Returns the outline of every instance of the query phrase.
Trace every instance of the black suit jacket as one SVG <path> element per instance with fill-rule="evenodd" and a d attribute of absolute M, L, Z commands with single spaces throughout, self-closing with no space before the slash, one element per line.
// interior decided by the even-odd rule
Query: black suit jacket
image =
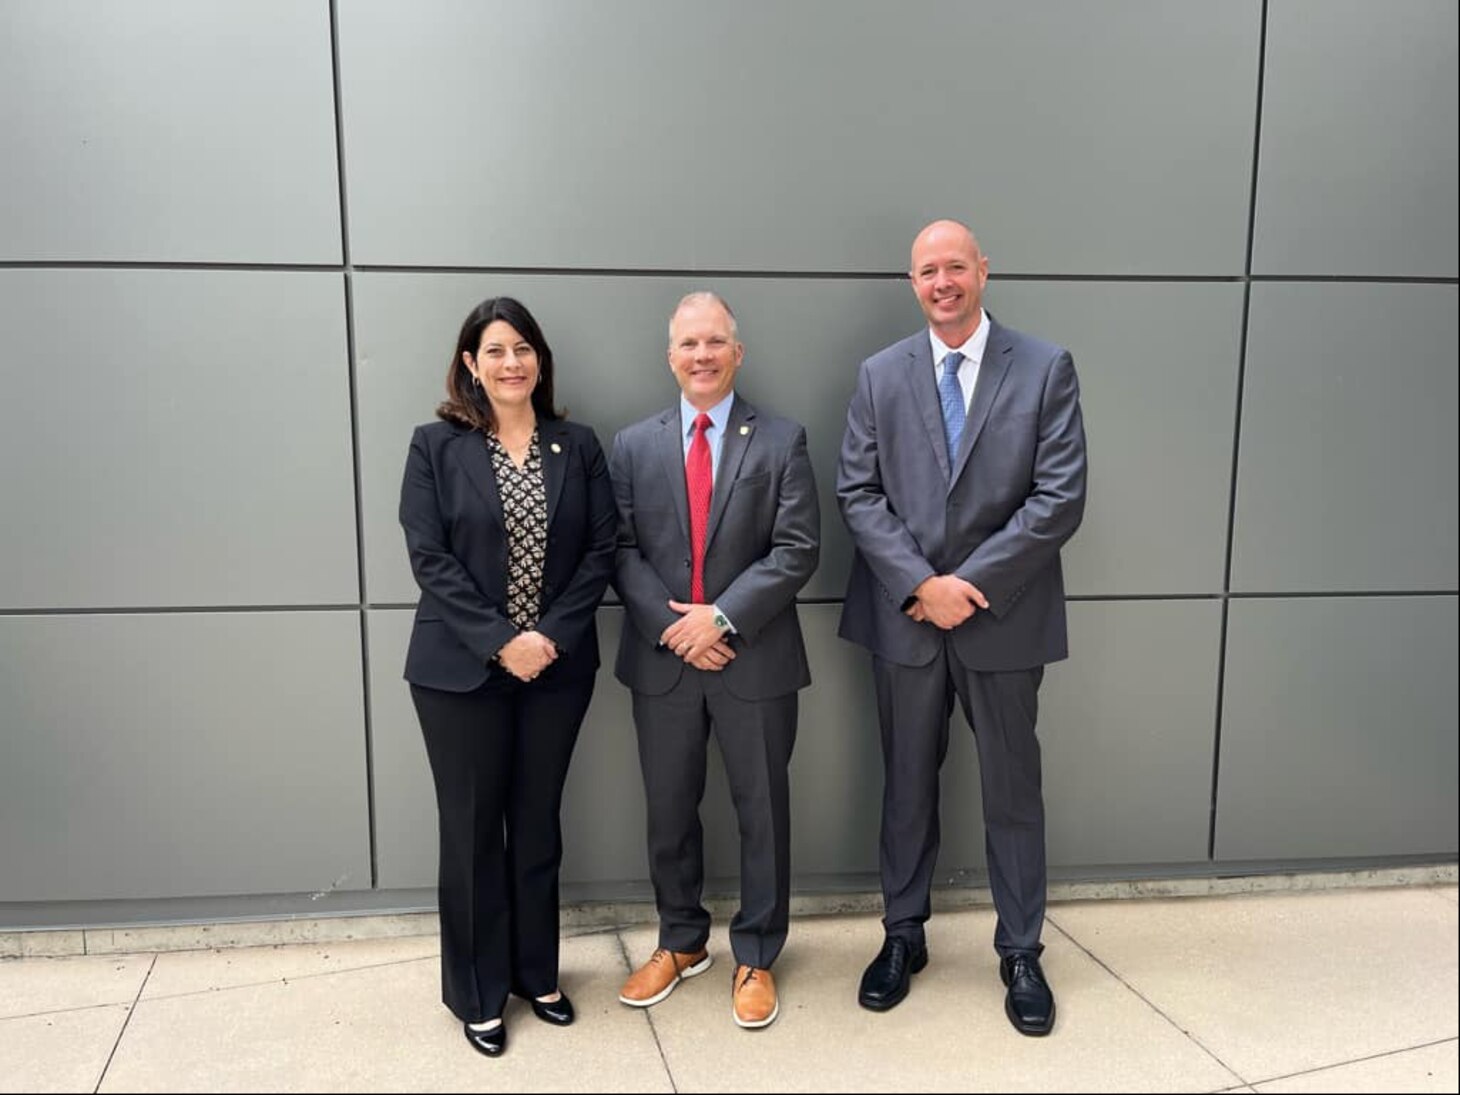
<path fill-rule="evenodd" d="M 508 540 L 491 457 L 481 433 L 440 420 L 414 430 L 406 463 L 399 513 L 415 577 L 421 590 L 405 666 L 405 679 L 415 684 L 453 692 L 472 691 L 494 676 L 510 677 L 492 658 L 519 631 L 507 617 Z M 555 420 L 538 424 L 548 510 L 548 540 L 543 579 L 542 613 L 536 629 L 555 643 L 560 655 L 547 672 L 558 679 L 592 674 L 600 663 L 594 616 L 614 566 L 616 509 L 604 454 L 594 432 L 584 425 Z"/>

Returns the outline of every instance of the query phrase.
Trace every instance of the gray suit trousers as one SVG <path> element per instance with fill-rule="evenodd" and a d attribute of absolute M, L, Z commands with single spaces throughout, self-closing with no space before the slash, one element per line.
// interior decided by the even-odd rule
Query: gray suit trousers
<path fill-rule="evenodd" d="M 785 944 L 789 923 L 790 853 L 789 763 L 796 735 L 798 700 L 796 692 L 769 699 L 746 701 L 726 690 L 722 674 L 687 668 L 676 686 L 665 695 L 633 694 L 633 709 L 646 794 L 649 864 L 660 920 L 659 946 L 678 952 L 695 952 L 707 944 L 711 919 L 701 901 L 704 875 L 703 832 L 698 812 L 705 788 L 708 734 L 712 728 L 719 744 L 739 824 L 741 905 L 729 928 L 736 963 L 769 969 Z"/>
<path fill-rule="evenodd" d="M 942 649 L 927 666 L 902 666 L 874 657 L 874 673 L 880 716 L 885 774 L 880 860 L 885 906 L 884 924 L 888 937 L 901 936 L 917 947 L 925 946 L 924 925 L 930 915 L 930 889 L 940 840 L 939 773 L 947 752 L 950 720 L 955 694 L 974 733 L 979 759 L 989 881 L 998 920 L 993 944 L 1000 955 L 1038 954 L 1046 901 L 1045 819 L 1043 806 L 1040 747 L 1035 732 L 1038 691 L 1044 668 L 991 672 L 969 670 L 961 664 L 945 634 Z"/>

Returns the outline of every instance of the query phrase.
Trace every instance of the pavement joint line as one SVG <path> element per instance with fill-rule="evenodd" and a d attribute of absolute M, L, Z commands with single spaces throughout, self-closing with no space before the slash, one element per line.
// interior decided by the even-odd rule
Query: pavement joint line
<path fill-rule="evenodd" d="M 1073 945 L 1180 1034 L 1195 1045 L 1239 1082 L 1231 1088 L 1223 1090 L 1246 1089 L 1253 1083 L 1246 1079 L 1190 1031 L 1184 1028 L 1143 993 L 1132 985 L 1047 914 L 1046 923 L 1051 925 Z"/>
<path fill-rule="evenodd" d="M 652 1008 L 641 1008 L 642 1013 L 649 1028 L 672 1092 L 677 1094 L 679 1090 L 654 1023 L 652 1013 Z M 623 960 L 626 973 L 633 973 L 633 966 L 621 930 L 614 929 L 621 956 Z"/>
<path fill-rule="evenodd" d="M 1273 1076 L 1264 1079 L 1251 1081 L 1250 1086 L 1269 1083 L 1336 1069 L 1368 1061 L 1381 1059 L 1415 1051 L 1456 1042 L 1457 1037 L 1448 1037 L 1429 1041 L 1411 1046 L 1402 1047 L 1370 1054 L 1329 1064 Z"/>
<path fill-rule="evenodd" d="M 140 998 L 157 960 L 158 955 L 154 954 L 133 998 L 121 1027 L 93 1088 L 93 1095 L 99 1091 L 102 1084 L 133 1016 L 136 1012 Z"/>

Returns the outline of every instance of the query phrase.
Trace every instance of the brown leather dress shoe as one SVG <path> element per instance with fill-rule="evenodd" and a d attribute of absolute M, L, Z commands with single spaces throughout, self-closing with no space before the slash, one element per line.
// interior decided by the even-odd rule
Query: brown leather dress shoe
<path fill-rule="evenodd" d="M 627 979 L 619 996 L 620 1002 L 633 1007 L 649 1007 L 666 998 L 682 980 L 704 972 L 710 967 L 712 959 L 704 948 L 695 953 L 674 952 L 658 947 L 643 965 Z"/>
<path fill-rule="evenodd" d="M 776 1019 L 779 1011 L 778 997 L 773 976 L 769 970 L 739 964 L 736 969 L 732 989 L 732 1007 L 735 1023 L 743 1028 L 754 1029 L 766 1027 Z"/>

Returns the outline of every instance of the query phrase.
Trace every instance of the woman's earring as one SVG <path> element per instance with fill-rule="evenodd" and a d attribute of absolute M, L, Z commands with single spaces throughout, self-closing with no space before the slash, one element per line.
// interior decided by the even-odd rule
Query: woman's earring
<path fill-rule="evenodd" d="M 472 383 L 475 388 L 480 389 L 481 383 L 479 378 L 476 374 L 472 374 Z"/>

